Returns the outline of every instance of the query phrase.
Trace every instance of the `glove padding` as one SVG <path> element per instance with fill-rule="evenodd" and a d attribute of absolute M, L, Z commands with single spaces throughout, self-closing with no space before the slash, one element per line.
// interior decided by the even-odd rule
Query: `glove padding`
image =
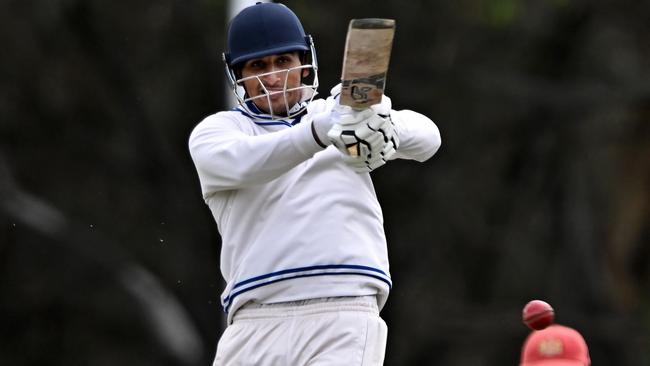
<path fill-rule="evenodd" d="M 338 112 L 339 119 L 328 132 L 328 138 L 343 154 L 344 161 L 356 171 L 360 173 L 369 172 L 385 164 L 396 151 L 399 141 L 394 131 L 393 124 L 389 114 L 390 108 L 390 100 L 387 96 L 384 102 L 362 111 L 354 111 L 350 107 L 337 105 L 335 108 Z M 378 114 L 377 111 L 386 111 L 386 114 Z"/>

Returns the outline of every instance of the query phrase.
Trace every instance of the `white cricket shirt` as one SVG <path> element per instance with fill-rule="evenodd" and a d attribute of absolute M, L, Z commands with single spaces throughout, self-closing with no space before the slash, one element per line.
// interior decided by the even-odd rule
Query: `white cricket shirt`
<path fill-rule="evenodd" d="M 369 173 L 358 174 L 346 165 L 335 147 L 321 148 L 315 141 L 311 131 L 311 116 L 332 107 L 334 102 L 331 97 L 326 100 L 320 99 L 310 102 L 307 115 L 292 121 L 256 122 L 239 109 L 217 113 L 206 118 L 196 126 L 189 139 L 189 148 L 199 176 L 203 196 L 213 215 L 222 239 L 220 269 L 227 285 L 220 299 L 230 322 L 235 311 L 247 301 L 270 303 L 326 297 L 377 295 L 380 308 L 384 305 L 392 285 L 381 209 Z M 395 157 L 424 161 L 433 155 L 440 145 L 440 135 L 434 123 L 423 115 L 407 110 L 390 112 L 401 144 Z"/>

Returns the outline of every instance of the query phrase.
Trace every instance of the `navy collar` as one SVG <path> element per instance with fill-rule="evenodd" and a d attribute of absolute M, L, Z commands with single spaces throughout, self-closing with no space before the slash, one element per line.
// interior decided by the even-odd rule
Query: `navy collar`
<path fill-rule="evenodd" d="M 262 126 L 283 125 L 289 127 L 293 126 L 299 123 L 307 111 L 306 109 L 302 112 L 296 116 L 291 118 L 285 119 L 279 119 L 271 117 L 270 115 L 261 111 L 251 100 L 245 103 L 250 111 L 256 113 L 251 113 L 245 110 L 240 106 L 233 108 L 232 111 L 237 111 L 248 117 L 252 119 L 254 123 Z"/>

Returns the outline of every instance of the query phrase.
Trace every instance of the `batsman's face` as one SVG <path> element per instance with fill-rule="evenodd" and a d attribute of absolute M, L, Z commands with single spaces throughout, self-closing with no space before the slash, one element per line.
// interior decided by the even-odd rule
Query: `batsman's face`
<path fill-rule="evenodd" d="M 298 52 L 287 53 L 267 56 L 249 60 L 243 65 L 241 82 L 246 90 L 248 97 L 252 99 L 257 107 L 266 113 L 283 114 L 301 100 L 302 92 L 300 88 L 301 82 L 301 76 L 306 76 L 310 72 L 305 69 L 300 69 L 301 63 Z"/>

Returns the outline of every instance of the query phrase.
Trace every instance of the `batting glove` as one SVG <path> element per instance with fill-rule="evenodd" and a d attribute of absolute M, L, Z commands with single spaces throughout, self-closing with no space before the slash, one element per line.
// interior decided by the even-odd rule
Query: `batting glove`
<path fill-rule="evenodd" d="M 396 151 L 400 140 L 394 132 L 393 124 L 389 114 L 385 115 L 376 114 L 376 110 L 387 106 L 377 105 L 377 107 L 358 112 L 350 111 L 340 114 L 340 121 L 334 124 L 328 133 L 329 140 L 343 153 L 343 160 L 356 171 L 360 173 L 369 172 L 385 164 Z M 334 107 L 340 110 L 342 106 Z M 390 110 L 390 104 L 388 104 L 388 110 Z"/>
<path fill-rule="evenodd" d="M 305 119 L 311 119 L 313 137 L 321 147 L 325 148 L 332 143 L 331 139 L 329 138 L 328 133 L 333 127 L 334 125 L 342 123 L 345 124 L 354 124 L 358 118 L 357 113 L 352 108 L 345 106 L 337 105 L 336 102 L 328 100 L 324 110 L 319 112 L 307 115 Z"/>

